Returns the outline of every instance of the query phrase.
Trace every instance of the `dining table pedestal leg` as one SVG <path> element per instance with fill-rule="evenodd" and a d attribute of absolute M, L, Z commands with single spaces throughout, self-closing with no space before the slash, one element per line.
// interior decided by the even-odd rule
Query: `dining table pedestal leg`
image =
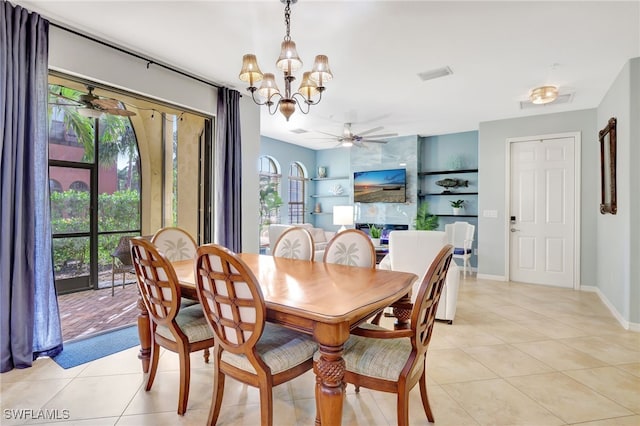
<path fill-rule="evenodd" d="M 317 363 L 316 390 L 316 399 L 318 412 L 316 416 L 316 425 L 340 425 L 344 398 L 344 385 L 343 380 L 345 368 L 345 362 L 342 356 L 342 346 L 338 347 L 329 347 L 321 345 L 319 347 L 321 356 Z"/>
<path fill-rule="evenodd" d="M 147 309 L 141 297 L 139 295 L 137 306 L 139 312 L 137 320 L 138 331 L 141 348 L 138 357 L 142 362 L 142 368 L 144 373 L 147 373 L 149 370 L 151 347 L 150 321 Z"/>
<path fill-rule="evenodd" d="M 341 425 L 343 408 L 345 383 L 344 384 L 345 363 L 343 356 L 344 344 L 349 337 L 349 325 L 345 323 L 339 324 L 325 324 L 317 323 L 314 332 L 314 338 L 318 344 L 320 356 L 315 366 L 316 378 L 316 425 L 335 426 Z"/>

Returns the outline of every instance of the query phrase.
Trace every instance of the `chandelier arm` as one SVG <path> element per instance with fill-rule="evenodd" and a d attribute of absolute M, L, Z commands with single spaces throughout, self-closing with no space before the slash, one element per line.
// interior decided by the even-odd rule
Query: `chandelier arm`
<path fill-rule="evenodd" d="M 295 101 L 300 111 L 301 112 L 306 115 L 310 112 L 310 106 L 315 104 L 311 104 L 307 102 L 303 95 L 300 94 L 296 92 L 291 98 L 291 100 Z M 299 101 L 296 95 L 297 95 L 302 98 L 303 102 Z M 304 109 L 303 105 L 306 105 L 306 112 Z"/>
<path fill-rule="evenodd" d="M 262 106 L 267 105 L 270 115 L 274 115 L 277 110 L 277 105 L 278 105 L 280 101 L 283 97 L 280 93 L 274 93 L 273 95 L 263 102 L 262 102 L 254 96 L 256 90 L 253 88 L 255 90 L 250 90 L 251 88 L 247 90 L 251 91 L 252 97 L 252 99 L 257 105 Z M 280 99 L 278 99 L 278 102 L 274 102 L 273 98 L 274 99 L 276 95 L 280 97 Z M 276 107 L 272 113 L 271 109 L 271 106 L 275 104 Z"/>
<path fill-rule="evenodd" d="M 296 100 L 296 102 L 300 105 L 301 102 L 297 100 L 296 95 L 300 96 L 302 99 L 302 103 L 306 104 L 308 107 L 319 104 L 322 99 L 322 90 L 321 92 L 320 90 L 318 99 L 315 101 L 311 100 L 307 100 L 303 95 L 298 92 L 294 93 L 292 97 L 292 99 Z"/>

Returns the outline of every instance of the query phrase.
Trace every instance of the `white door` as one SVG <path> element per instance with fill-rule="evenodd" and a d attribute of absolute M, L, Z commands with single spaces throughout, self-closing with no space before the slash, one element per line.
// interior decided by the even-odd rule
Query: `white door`
<path fill-rule="evenodd" d="M 510 280 L 524 282 L 573 288 L 575 276 L 574 267 L 575 245 L 575 137 L 556 138 L 511 142 L 510 220 L 510 261 L 509 270 Z"/>

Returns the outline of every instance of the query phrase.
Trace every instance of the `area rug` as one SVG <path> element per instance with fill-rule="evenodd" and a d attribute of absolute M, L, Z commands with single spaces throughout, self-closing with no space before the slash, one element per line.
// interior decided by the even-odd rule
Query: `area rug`
<path fill-rule="evenodd" d="M 134 325 L 71 342 L 64 343 L 62 352 L 53 358 L 55 362 L 65 369 L 71 368 L 124 350 L 140 344 L 137 326 Z"/>

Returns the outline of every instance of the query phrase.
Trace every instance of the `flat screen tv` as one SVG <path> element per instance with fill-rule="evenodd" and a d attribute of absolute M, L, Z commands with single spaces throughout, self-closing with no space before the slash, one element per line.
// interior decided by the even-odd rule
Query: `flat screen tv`
<path fill-rule="evenodd" d="M 354 202 L 369 203 L 406 203 L 406 169 L 388 169 L 386 170 L 378 170 L 354 172 Z"/>

